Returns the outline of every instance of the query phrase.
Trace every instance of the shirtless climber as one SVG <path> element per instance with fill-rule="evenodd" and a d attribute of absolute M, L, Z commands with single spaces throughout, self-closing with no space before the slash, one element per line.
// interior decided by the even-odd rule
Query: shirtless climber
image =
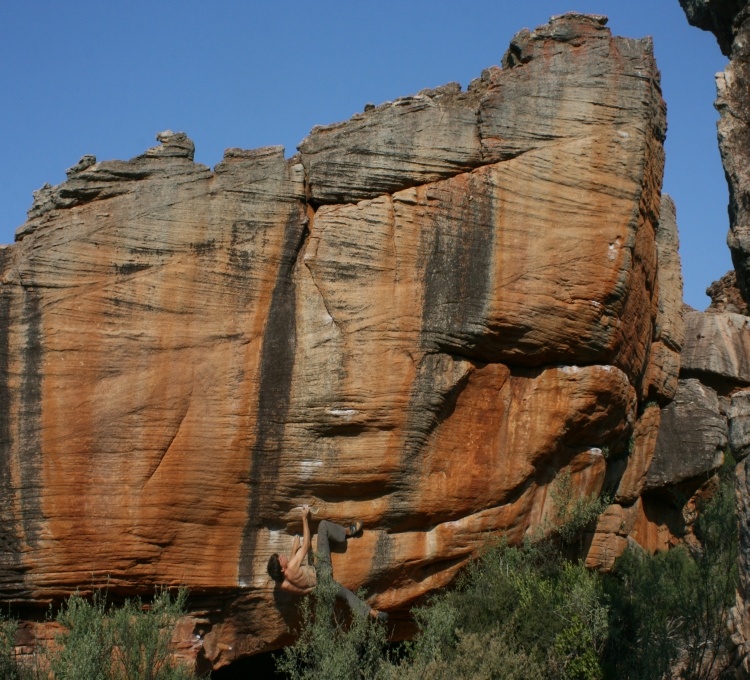
<path fill-rule="evenodd" d="M 282 590 L 299 595 L 306 595 L 312 592 L 318 581 L 318 576 L 327 576 L 333 580 L 329 541 L 344 542 L 347 538 L 360 536 L 362 532 L 362 524 L 358 521 L 346 528 L 326 520 L 321 521 L 318 528 L 317 567 L 303 563 L 311 544 L 311 535 L 308 522 L 311 510 L 308 506 L 302 506 L 303 534 L 301 546 L 299 540 L 299 536 L 295 536 L 289 557 L 275 553 L 270 557 L 267 568 L 269 574 Z M 375 610 L 349 590 L 334 581 L 338 588 L 337 597 L 346 601 L 353 613 L 364 616 L 368 615 L 380 621 L 388 621 L 387 613 Z"/>

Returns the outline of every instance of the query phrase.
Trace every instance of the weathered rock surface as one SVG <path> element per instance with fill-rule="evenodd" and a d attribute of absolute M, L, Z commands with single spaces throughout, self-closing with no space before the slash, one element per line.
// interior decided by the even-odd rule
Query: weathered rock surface
<path fill-rule="evenodd" d="M 628 445 L 629 456 L 616 455 L 609 463 L 605 485 L 612 489 L 614 503 L 600 517 L 587 545 L 586 562 L 591 567 L 609 569 L 628 544 L 634 542 L 651 551 L 667 549 L 690 537 L 700 499 L 710 497 L 716 486 L 715 472 L 723 464 L 728 435 L 727 420 L 715 390 L 694 378 L 680 379 L 674 400 L 664 407 L 653 401 L 649 401 L 637 421 Z M 742 422 L 742 416 L 738 414 L 738 428 Z M 685 499 L 682 503 L 675 503 L 675 499 Z"/>
<path fill-rule="evenodd" d="M 645 480 L 644 491 L 649 491 L 704 476 L 701 483 L 721 466 L 727 441 L 727 426 L 719 408 L 719 402 L 716 392 L 695 379 L 681 380 L 674 400 L 663 410 L 654 455 Z"/>
<path fill-rule="evenodd" d="M 750 385 L 750 317 L 729 312 L 715 313 L 688 312 L 684 315 L 685 331 L 685 342 L 681 357 L 681 371 L 684 376 L 700 378 L 724 394 L 744 385 Z"/>
<path fill-rule="evenodd" d="M 629 543 L 636 543 L 631 536 L 635 527 L 635 522 L 640 506 L 640 498 L 633 505 L 625 506 L 615 503 L 611 504 L 599 517 L 595 531 L 590 535 L 586 556 L 586 565 L 590 567 L 609 570 L 614 566 L 615 561 L 626 549 Z"/>
<path fill-rule="evenodd" d="M 736 271 L 731 270 L 718 280 L 713 282 L 706 290 L 706 294 L 711 298 L 711 303 L 706 311 L 729 312 L 748 315 L 748 308 L 737 285 Z"/>
<path fill-rule="evenodd" d="M 725 56 L 730 56 L 734 37 L 733 24 L 740 11 L 746 6 L 746 0 L 680 0 L 681 5 L 687 16 L 689 22 L 693 25 L 704 30 L 712 32 L 716 37 L 722 52 Z"/>
<path fill-rule="evenodd" d="M 659 265 L 657 273 L 657 282 L 659 290 L 659 298 L 654 339 L 660 342 L 678 354 L 681 352 L 684 343 L 685 331 L 683 318 L 682 299 L 683 282 L 681 264 L 679 256 L 679 241 L 675 203 L 669 195 L 662 194 L 660 217 L 656 233 L 656 241 Z"/>
<path fill-rule="evenodd" d="M 739 549 L 738 554 L 740 585 L 738 590 L 736 604 L 731 613 L 732 640 L 737 646 L 737 655 L 741 661 L 742 676 L 738 673 L 738 677 L 750 677 L 750 605 L 750 549 L 750 477 L 748 467 L 750 463 L 750 458 L 747 457 L 737 465 L 737 478 L 736 482 L 738 522 L 739 526 Z"/>
<path fill-rule="evenodd" d="M 296 601 L 274 590 L 264 568 L 270 553 L 289 550 L 302 502 L 317 506 L 320 519 L 363 520 L 366 534 L 334 558 L 334 573 L 348 587 L 366 589 L 373 605 L 391 611 L 397 627 L 409 604 L 450 580 L 491 534 L 504 533 L 513 541 L 545 525 L 552 513 L 552 488 L 562 469 L 569 471 L 577 494 L 599 493 L 614 471 L 604 450 L 621 457 L 634 430 L 637 443 L 619 507 L 635 527 L 643 487 L 659 417 L 643 400 L 669 401 L 675 390 L 682 338 L 679 271 L 673 209 L 660 207 L 665 113 L 650 41 L 612 38 L 602 18 L 566 15 L 535 31 L 517 34 L 501 68 L 490 68 L 463 93 L 453 85 L 369 110 L 345 123 L 314 130 L 296 157 L 285 161 L 282 149 L 229 150 L 214 171 L 192 162 L 193 144 L 183 133 L 162 133 L 161 145 L 128 162 L 83 158 L 62 185 L 41 189 L 14 245 L 0 252 L 0 518 L 0 596 L 28 616 L 77 589 L 106 583 L 116 593 L 148 592 L 156 585 L 188 585 L 192 612 L 180 628 L 184 652 L 213 667 L 287 642 Z"/>
<path fill-rule="evenodd" d="M 626 466 L 618 485 L 614 498 L 616 503 L 624 505 L 630 505 L 637 501 L 643 491 L 647 476 L 650 470 L 655 451 L 660 430 L 661 416 L 662 412 L 658 404 L 652 403 L 645 408 L 644 412 L 637 422 L 632 435 L 632 450 L 624 462 Z"/>
<path fill-rule="evenodd" d="M 682 305 L 682 294 L 683 284 L 680 259 L 678 254 L 679 242 L 676 217 L 676 210 L 673 200 L 665 193 L 661 200 L 660 217 L 656 232 L 656 244 L 658 257 L 657 288 L 659 293 L 657 313 L 655 321 L 653 340 L 649 349 L 648 363 L 641 390 L 644 400 L 654 400 L 665 403 L 673 398 L 676 391 L 681 359 L 680 355 L 685 336 Z"/>
<path fill-rule="evenodd" d="M 720 114 L 718 126 L 720 152 L 729 187 L 730 202 L 729 207 L 730 227 L 727 241 L 731 251 L 738 284 L 746 302 L 750 301 L 750 205 L 750 124 L 746 113 L 750 108 L 750 14 L 746 0 L 680 0 L 690 22 L 702 29 L 712 31 L 716 36 L 723 53 L 731 58 L 725 70 L 717 75 L 717 95 L 716 106 Z"/>
<path fill-rule="evenodd" d="M 736 282 L 744 300 L 744 305 L 736 304 L 730 285 L 723 286 L 717 291 L 720 304 L 727 298 L 726 310 L 746 314 L 750 295 L 750 120 L 747 113 L 750 109 L 750 6 L 746 0 L 680 0 L 690 23 L 715 34 L 722 52 L 731 59 L 722 73 L 717 74 L 717 108 L 720 114 L 718 126 L 720 152 L 729 188 L 729 233 L 727 239 L 736 273 Z M 717 361 L 711 367 L 721 366 L 719 373 L 722 389 L 734 393 L 728 413 L 730 431 L 729 442 L 734 455 L 743 458 L 747 451 L 746 396 L 738 388 L 748 385 L 748 350 L 745 327 L 741 319 L 732 316 L 714 324 L 716 339 L 720 342 Z M 733 637 L 742 666 L 738 677 L 750 678 L 750 565 L 748 561 L 748 546 L 750 542 L 750 525 L 748 509 L 750 486 L 746 459 L 738 465 L 737 493 L 740 522 L 740 587 L 733 615 Z M 713 351 L 708 334 L 705 355 Z M 729 334 L 734 342 L 727 342 Z"/>
<path fill-rule="evenodd" d="M 737 462 L 743 459 L 750 453 L 750 390 L 742 390 L 732 394 L 730 406 L 727 413 L 728 425 L 728 442 L 732 455 Z"/>

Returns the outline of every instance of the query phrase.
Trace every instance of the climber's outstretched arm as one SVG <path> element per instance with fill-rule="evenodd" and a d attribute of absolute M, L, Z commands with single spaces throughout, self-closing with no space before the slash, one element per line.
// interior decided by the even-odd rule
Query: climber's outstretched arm
<path fill-rule="evenodd" d="M 310 510 L 308 506 L 303 506 L 302 510 L 303 534 L 301 546 L 299 543 L 299 539 L 296 535 L 292 546 L 292 551 L 289 557 L 289 567 L 296 572 L 301 566 L 311 547 L 311 535 L 309 525 Z"/>

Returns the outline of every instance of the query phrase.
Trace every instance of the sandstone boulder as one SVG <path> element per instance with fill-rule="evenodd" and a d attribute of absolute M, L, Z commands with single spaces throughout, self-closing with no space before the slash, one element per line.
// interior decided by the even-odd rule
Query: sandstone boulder
<path fill-rule="evenodd" d="M 647 406 L 643 414 L 637 421 L 629 446 L 628 455 L 624 472 L 619 482 L 614 498 L 615 502 L 624 505 L 630 505 L 638 499 L 643 491 L 647 476 L 651 467 L 660 431 L 661 416 L 662 412 L 658 404 L 652 403 Z M 674 457 L 681 457 L 680 452 Z"/>
<path fill-rule="evenodd" d="M 728 392 L 741 386 L 750 384 L 750 317 L 730 312 L 716 313 L 705 313 L 692 311 L 685 314 L 685 340 L 681 358 L 681 375 L 699 378 L 723 392 Z"/>
<path fill-rule="evenodd" d="M 719 401 L 715 391 L 695 379 L 681 380 L 674 400 L 662 412 L 654 456 L 645 479 L 644 492 L 675 485 L 681 482 L 697 479 L 702 483 L 722 465 L 727 439 L 726 422 L 719 410 Z"/>
<path fill-rule="evenodd" d="M 634 504 L 626 507 L 613 502 L 599 517 L 594 531 L 590 536 L 588 545 L 586 547 L 586 565 L 591 569 L 611 570 L 617 558 L 631 545 L 638 545 L 631 536 L 635 527 L 635 523 L 640 511 L 640 499 Z"/>
<path fill-rule="evenodd" d="M 551 490 L 565 472 L 578 496 L 599 494 L 608 475 L 604 451 L 621 449 L 635 429 L 643 443 L 627 483 L 630 497 L 640 490 L 654 425 L 638 421 L 645 394 L 668 400 L 679 367 L 673 358 L 680 347 L 675 235 L 660 217 L 665 113 L 650 41 L 612 38 L 601 17 L 567 15 L 515 38 L 501 68 L 491 67 L 464 94 L 453 85 L 372 109 L 345 123 L 312 131 L 297 157 L 286 160 L 279 146 L 249 152 L 231 148 L 213 171 L 192 161 L 193 144 L 183 133 L 160 133 L 161 145 L 130 161 L 81 160 L 62 185 L 40 189 L 15 244 L 0 253 L 0 518 L 0 596 L 30 619 L 78 588 L 105 585 L 119 595 L 150 592 L 156 585 L 188 585 L 191 613 L 179 628 L 184 652 L 213 667 L 289 642 L 297 603 L 274 588 L 264 569 L 270 553 L 289 550 L 302 503 L 315 505 L 320 519 L 364 521 L 365 535 L 333 558 L 336 578 L 392 613 L 399 636 L 408 606 L 450 581 L 491 535 L 506 534 L 513 542 L 545 527 L 553 514 Z"/>
<path fill-rule="evenodd" d="M 731 270 L 718 280 L 713 282 L 706 290 L 706 294 L 710 297 L 711 301 L 708 311 L 726 312 L 730 312 L 748 315 L 748 308 L 737 285 L 736 271 Z"/>

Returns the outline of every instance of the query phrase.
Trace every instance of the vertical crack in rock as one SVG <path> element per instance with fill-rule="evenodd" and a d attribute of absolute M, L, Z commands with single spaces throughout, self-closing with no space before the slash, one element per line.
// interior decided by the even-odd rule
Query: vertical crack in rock
<path fill-rule="evenodd" d="M 41 427 L 43 360 L 41 302 L 41 294 L 34 288 L 23 288 L 22 322 L 25 327 L 26 342 L 22 356 L 24 362 L 21 375 L 20 408 L 18 424 L 18 448 L 20 460 L 20 483 L 22 520 L 26 542 L 33 548 L 38 546 L 39 526 L 43 518 L 41 506 L 42 464 Z"/>
<path fill-rule="evenodd" d="M 338 324 L 335 317 L 333 315 L 332 310 L 316 278 L 315 273 L 313 268 L 307 260 L 309 254 L 305 256 L 303 263 L 309 274 L 310 279 L 314 286 L 320 298 L 327 315 L 338 330 Z M 315 210 L 311 208 L 310 212 L 313 213 L 308 216 L 308 224 L 306 230 L 308 235 L 314 231 Z M 319 240 L 323 238 L 323 231 L 318 236 Z"/>
<path fill-rule="evenodd" d="M 154 477 L 164 461 L 167 458 L 185 423 L 192 404 L 193 388 L 193 383 L 190 384 L 190 389 L 184 409 L 180 417 L 176 427 L 170 437 L 161 455 L 156 463 L 146 477 L 141 487 L 141 493 Z"/>
<path fill-rule="evenodd" d="M 306 220 L 302 220 L 296 211 L 287 219 L 283 248 L 276 283 L 273 291 L 261 349 L 257 419 L 255 442 L 251 455 L 247 517 L 242 537 L 238 575 L 240 584 L 248 584 L 252 581 L 256 533 L 264 518 L 263 511 L 274 508 L 274 487 L 278 475 L 284 434 L 290 400 L 296 345 L 296 292 L 292 274 L 300 252 L 309 233 Z M 261 507 L 261 493 L 264 501 Z"/>

